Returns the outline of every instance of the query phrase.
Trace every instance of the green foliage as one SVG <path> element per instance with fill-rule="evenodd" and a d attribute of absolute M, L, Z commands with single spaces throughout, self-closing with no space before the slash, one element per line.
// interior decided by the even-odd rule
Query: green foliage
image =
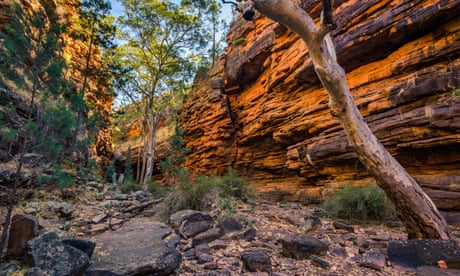
<path fill-rule="evenodd" d="M 17 137 L 18 131 L 10 126 L 9 125 L 4 119 L 3 121 L 3 114 L 0 113 L 0 147 L 5 147 L 9 146 L 16 141 Z"/>
<path fill-rule="evenodd" d="M 63 170 L 63 169 L 62 165 L 57 164 L 59 165 L 55 165 L 51 173 L 52 174 L 44 174 L 39 177 L 38 182 L 41 183 L 51 183 L 55 185 L 60 189 L 63 189 L 72 186 L 74 183 L 74 177 L 67 172 Z"/>
<path fill-rule="evenodd" d="M 96 181 L 101 181 L 102 178 L 101 173 L 98 167 L 97 162 L 96 160 L 92 159 L 90 159 L 85 166 L 82 166 L 77 169 L 77 176 L 82 179 L 84 179 Z"/>
<path fill-rule="evenodd" d="M 232 43 L 234 46 L 242 45 L 246 44 L 247 40 L 245 37 L 241 37 L 239 38 L 234 40 Z"/>
<path fill-rule="evenodd" d="M 134 182 L 134 173 L 132 167 L 132 151 L 130 146 L 128 149 L 128 150 L 125 163 L 124 177 L 125 181 L 132 182 Z"/>
<path fill-rule="evenodd" d="M 222 197 L 217 199 L 217 208 L 222 212 L 229 216 L 233 216 L 235 214 L 236 210 L 235 204 L 236 200 L 237 199 L 231 196 L 227 196 L 229 197 Z"/>
<path fill-rule="evenodd" d="M 123 183 L 118 183 L 118 187 L 119 187 L 121 192 L 126 193 L 132 192 L 139 191 L 141 188 L 139 184 L 132 180 L 125 180 L 127 181 L 123 181 Z"/>
<path fill-rule="evenodd" d="M 175 181 L 183 175 L 186 174 L 186 169 L 182 168 L 182 166 L 186 160 L 186 156 L 190 151 L 189 149 L 185 148 L 182 140 L 183 132 L 176 124 L 174 133 L 170 139 L 170 148 L 166 152 L 166 158 L 160 162 L 163 174 L 167 180 L 169 184 L 174 184 Z"/>
<path fill-rule="evenodd" d="M 188 175 L 184 175 L 180 178 L 179 187 L 170 197 L 165 200 L 165 204 L 162 213 L 163 218 L 167 218 L 173 213 L 184 209 L 203 210 L 210 207 L 212 203 L 215 203 L 218 209 L 229 214 L 233 214 L 235 209 L 235 202 L 238 200 L 245 200 L 252 195 L 246 181 L 239 177 L 233 169 L 229 168 L 226 174 L 222 176 L 205 176 L 201 175 L 196 177 L 193 181 L 189 179 Z"/>
<path fill-rule="evenodd" d="M 349 220 L 370 221 L 383 221 L 394 217 L 395 213 L 394 207 L 383 191 L 377 185 L 370 185 L 362 187 L 358 187 L 349 185 L 338 190 L 333 194 L 325 199 L 323 206 L 325 212 L 331 216 Z"/>
<path fill-rule="evenodd" d="M 151 194 L 155 195 L 159 195 L 163 193 L 163 188 L 158 182 L 151 180 L 148 184 L 148 190 Z"/>
<path fill-rule="evenodd" d="M 106 182 L 111 183 L 112 183 L 113 175 L 115 172 L 115 168 L 114 161 L 111 161 L 109 164 L 109 165 L 106 171 Z"/>
<path fill-rule="evenodd" d="M 231 197 L 245 200 L 253 194 L 246 179 L 239 177 L 237 171 L 230 167 L 227 168 L 227 173 L 221 177 L 218 177 L 219 196 L 224 197 Z"/>

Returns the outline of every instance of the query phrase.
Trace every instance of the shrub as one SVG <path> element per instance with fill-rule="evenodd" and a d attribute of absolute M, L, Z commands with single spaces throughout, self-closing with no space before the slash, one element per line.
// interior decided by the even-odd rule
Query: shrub
<path fill-rule="evenodd" d="M 180 180 L 178 189 L 171 194 L 164 202 L 161 215 L 165 219 L 177 211 L 186 209 L 203 210 L 210 207 L 214 202 L 220 211 L 230 213 L 234 213 L 235 205 L 235 201 L 239 199 L 245 200 L 252 195 L 248 186 L 247 181 L 239 177 L 234 169 L 229 168 L 227 172 L 224 176 L 197 176 L 192 182 L 187 175 L 182 175 Z"/>
<path fill-rule="evenodd" d="M 248 181 L 243 178 L 238 176 L 237 172 L 232 168 L 228 167 L 226 174 L 222 176 L 217 178 L 219 197 L 231 197 L 240 199 L 245 200 L 249 197 L 252 196 L 252 192 L 249 187 Z"/>
<path fill-rule="evenodd" d="M 148 191 L 152 194 L 156 195 L 160 195 L 163 191 L 163 187 L 157 182 L 152 180 L 148 184 Z"/>
<path fill-rule="evenodd" d="M 366 221 L 370 220 L 377 221 L 384 221 L 394 217 L 395 213 L 394 207 L 383 191 L 377 185 L 370 185 L 362 187 L 358 187 L 349 185 L 338 190 L 333 194 L 325 199 L 323 206 L 326 213 L 330 216 L 349 220 L 353 220 Z"/>
<path fill-rule="evenodd" d="M 123 193 L 127 193 L 132 192 L 139 191 L 141 188 L 139 184 L 132 180 L 125 180 L 124 182 L 119 184 L 120 191 Z"/>

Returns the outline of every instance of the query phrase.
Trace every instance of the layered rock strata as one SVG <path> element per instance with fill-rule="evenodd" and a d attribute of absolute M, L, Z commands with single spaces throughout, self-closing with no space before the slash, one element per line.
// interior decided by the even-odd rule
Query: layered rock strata
<path fill-rule="evenodd" d="M 320 198 L 338 185 L 368 183 L 374 182 L 356 158 L 337 119 L 331 115 L 328 106 L 328 96 L 315 74 L 306 46 L 300 38 L 285 27 L 256 13 L 256 20 L 250 23 L 238 18 L 227 38 L 229 43 L 223 74 L 211 74 L 211 81 L 198 81 L 181 114 L 187 148 L 191 149 L 187 164 L 191 170 L 210 173 L 222 171 L 223 167 L 230 165 L 243 169 L 260 192 L 268 192 L 272 198 L 290 197 L 290 199 L 313 200 Z M 336 1 L 334 15 L 339 26 L 332 34 L 340 63 L 346 71 L 349 85 L 357 105 L 377 137 L 429 194 L 441 210 L 460 211 L 460 55 L 460 0 L 400 1 L 351 1 Z M 321 8 L 319 1 L 313 1 L 304 8 L 317 19 Z M 221 89 L 214 87 L 222 81 Z"/>

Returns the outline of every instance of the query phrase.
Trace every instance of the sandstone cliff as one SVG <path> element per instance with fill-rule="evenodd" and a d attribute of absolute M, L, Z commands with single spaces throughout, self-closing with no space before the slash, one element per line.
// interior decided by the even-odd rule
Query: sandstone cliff
<path fill-rule="evenodd" d="M 329 112 L 327 95 L 315 74 L 306 47 L 299 37 L 283 26 L 257 14 L 254 22 L 237 19 L 228 37 L 227 55 L 222 68 L 210 74 L 210 80 L 197 82 L 194 90 L 187 100 L 181 115 L 186 144 L 192 151 L 188 157 L 187 165 L 194 172 L 215 173 L 230 165 L 245 171 L 254 185 L 274 198 L 287 196 L 291 199 L 316 200 L 338 185 L 373 182 L 349 147 L 346 136 L 337 120 Z M 336 1 L 335 11 L 338 27 L 332 34 L 340 64 L 346 69 L 349 84 L 356 102 L 370 127 L 385 146 L 421 184 L 441 210 L 460 211 L 460 0 L 414 0 L 358 1 Z M 313 1 L 305 8 L 317 19 L 320 11 L 320 1 Z"/>

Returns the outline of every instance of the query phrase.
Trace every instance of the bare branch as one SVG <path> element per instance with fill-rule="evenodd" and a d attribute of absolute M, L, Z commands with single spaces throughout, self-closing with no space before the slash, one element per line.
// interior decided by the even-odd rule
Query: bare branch
<path fill-rule="evenodd" d="M 333 30 L 337 28 L 337 25 L 333 18 L 332 14 L 333 10 L 333 0 L 322 0 L 323 9 L 322 10 L 322 25 L 324 25 L 330 29 L 328 30 Z"/>

